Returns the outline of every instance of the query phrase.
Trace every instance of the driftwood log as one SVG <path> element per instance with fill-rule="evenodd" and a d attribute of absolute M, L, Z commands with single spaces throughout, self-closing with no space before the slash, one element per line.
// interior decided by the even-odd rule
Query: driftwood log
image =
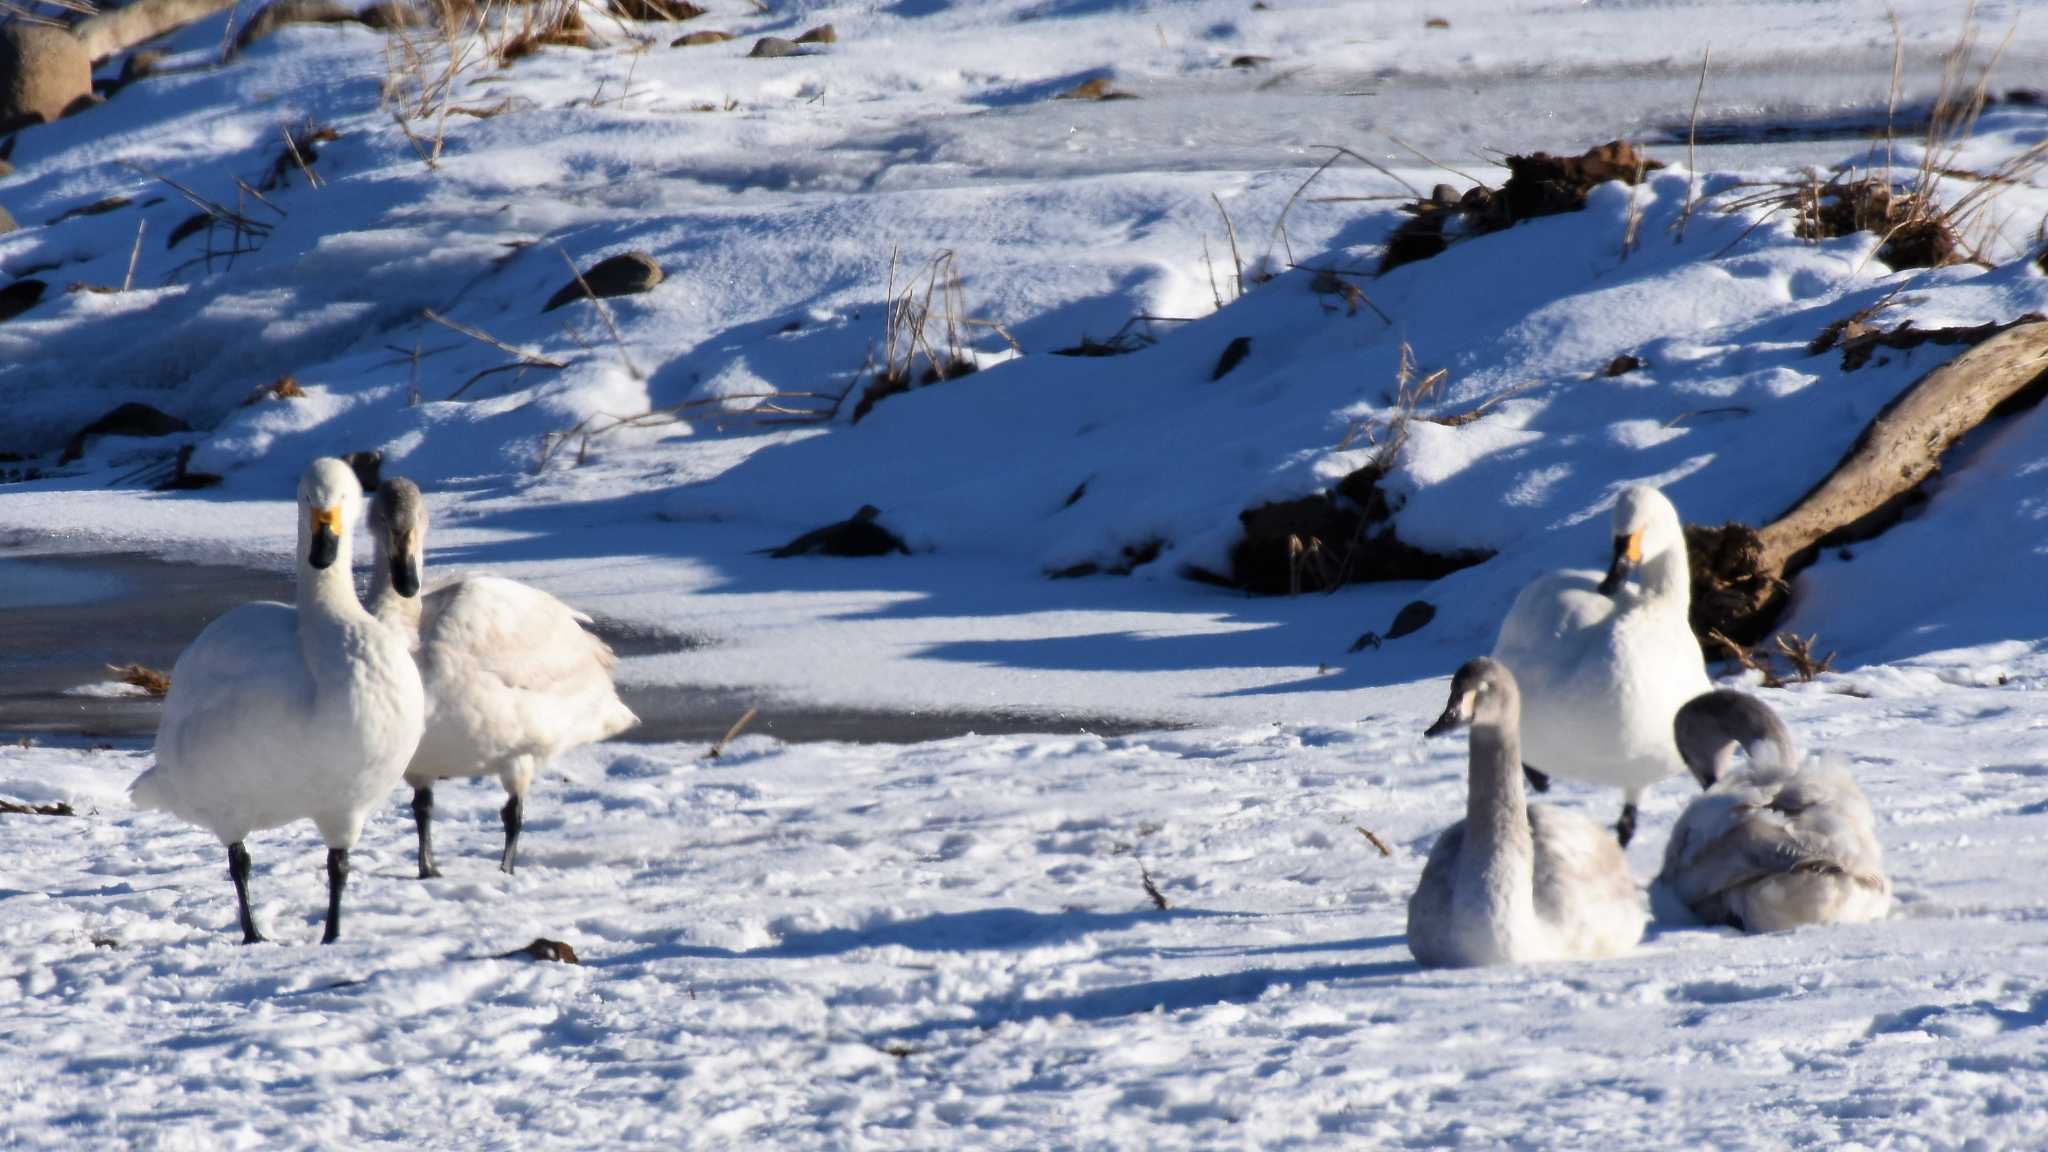
<path fill-rule="evenodd" d="M 235 0 L 137 0 L 125 7 L 106 10 L 80 21 L 72 30 L 73 35 L 83 44 L 89 57 L 96 63 L 129 48 L 233 6 Z"/>
<path fill-rule="evenodd" d="M 1834 469 L 1782 515 L 1758 530 L 1739 524 L 1687 527 L 1693 565 L 1693 626 L 1705 642 L 1716 632 L 1745 645 L 1762 639 L 1782 611 L 1789 594 L 1788 579 L 1813 561 L 1821 549 L 1868 539 L 1891 527 L 1919 496 L 1920 486 L 1938 471 L 1944 454 L 1961 438 L 1991 418 L 2039 401 L 2048 389 L 2048 322 L 2034 321 L 2004 330 L 1923 376 L 1881 410 Z"/>

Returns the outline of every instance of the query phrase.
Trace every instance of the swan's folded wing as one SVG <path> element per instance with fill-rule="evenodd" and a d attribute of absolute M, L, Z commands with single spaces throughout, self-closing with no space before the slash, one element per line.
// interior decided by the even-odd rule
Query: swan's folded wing
<path fill-rule="evenodd" d="M 1539 916 L 1552 923 L 1607 933 L 1633 931 L 1638 936 L 1648 911 L 1644 895 L 1610 829 L 1575 812 L 1534 804 L 1528 809 L 1536 853 L 1536 903 Z"/>
<path fill-rule="evenodd" d="M 260 717 L 298 714 L 308 708 L 310 683 L 299 644 L 296 611 L 285 604 L 263 602 L 241 605 L 211 623 L 175 663 L 156 742 L 158 760 L 197 766 L 210 762 L 222 741 L 253 748 L 260 747 Z"/>
<path fill-rule="evenodd" d="M 493 577 L 473 577 L 434 592 L 422 620 L 421 661 L 431 680 L 442 676 L 470 682 L 475 691 L 463 693 L 464 699 L 492 701 L 500 712 L 490 722 L 503 731 L 526 728 L 535 741 L 560 747 L 615 735 L 631 717 L 617 701 L 611 677 L 614 655 L 600 639 L 585 630 L 578 613 L 550 594 L 516 582 Z"/>
<path fill-rule="evenodd" d="M 1545 670 L 1569 665 L 1577 650 L 1570 637 L 1593 628 L 1612 616 L 1616 601 L 1598 591 L 1599 573 L 1576 570 L 1548 572 L 1527 585 L 1517 597 L 1501 629 L 1491 656 L 1511 667 L 1527 692 L 1531 678 L 1551 679 Z"/>
<path fill-rule="evenodd" d="M 1842 876 L 1874 889 L 1884 886 L 1882 867 L 1867 803 L 1851 780 L 1820 774 L 1796 773 L 1731 780 L 1695 800 L 1682 815 L 1669 843 L 1662 879 L 1691 907 L 1716 906 L 1731 893 L 1775 876 L 1803 873 Z"/>

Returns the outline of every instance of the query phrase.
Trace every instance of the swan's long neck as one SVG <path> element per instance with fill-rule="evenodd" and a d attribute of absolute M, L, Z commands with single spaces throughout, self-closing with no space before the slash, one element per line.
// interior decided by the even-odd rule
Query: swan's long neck
<path fill-rule="evenodd" d="M 300 640 L 310 658 L 315 647 L 329 644 L 335 626 L 363 614 L 363 608 L 357 597 L 353 579 L 350 541 L 346 533 L 342 534 L 334 561 L 324 569 L 313 567 L 308 558 L 310 547 L 309 533 L 302 527 L 299 552 L 298 594 Z"/>
<path fill-rule="evenodd" d="M 1503 954 L 1508 950 L 1510 933 L 1534 921 L 1534 841 L 1528 813 L 1521 764 L 1518 717 L 1511 714 L 1502 721 L 1475 723 L 1471 735 L 1465 851 L 1468 855 L 1468 874 L 1478 888 L 1472 894 L 1482 902 L 1490 931 Z"/>
<path fill-rule="evenodd" d="M 1691 584 L 1691 574 L 1688 555 L 1682 541 L 1647 559 L 1639 569 L 1638 577 L 1644 598 L 1684 614 L 1689 611 Z"/>

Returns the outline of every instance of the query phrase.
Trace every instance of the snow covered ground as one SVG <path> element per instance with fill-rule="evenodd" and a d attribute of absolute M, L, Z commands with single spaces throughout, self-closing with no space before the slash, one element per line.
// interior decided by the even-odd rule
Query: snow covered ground
<path fill-rule="evenodd" d="M 496 786 L 442 790 L 442 879 L 417 882 L 399 798 L 359 849 L 343 942 L 319 949 L 320 846 L 309 829 L 262 836 L 254 847 L 259 916 L 279 944 L 240 948 L 218 843 L 123 801 L 143 753 L 41 748 L 0 760 L 0 792 L 40 802 L 69 798 L 85 819 L 4 817 L 10 848 L 0 873 L 0 1006 L 8 1032 L 0 1137 L 9 1146 L 1032 1148 L 1403 1147 L 2021 1148 L 2048 1140 L 2048 991 L 2041 883 L 2048 754 L 2037 677 L 1983 689 L 1891 671 L 1845 678 L 1869 699 L 1815 689 L 1771 694 L 1807 739 L 1848 754 L 1880 813 L 1901 908 L 1882 924 L 1754 938 L 1662 920 L 1635 955 L 1607 962 L 1450 973 L 1417 970 L 1403 946 L 1404 905 L 1434 834 L 1463 804 L 1462 744 L 1419 737 L 1441 684 L 1375 692 L 1362 723 L 1267 725 L 1138 738 L 971 738 L 926 745 L 781 745 L 749 737 L 712 762 L 696 746 L 608 747 L 577 754 L 535 795 L 518 877 L 496 872 Z M 1631 862 L 1647 876 L 1686 789 L 1674 782 L 1653 795 Z M 539 936 L 571 942 L 582 967 L 493 958 Z M 1559 800 L 1610 820 L 1612 797 L 1570 794 Z M 1147 872 L 1171 906 L 1158 911 L 1140 887 Z"/>
<path fill-rule="evenodd" d="M 1426 975 L 1407 960 L 1402 911 L 1432 837 L 1463 811 L 1462 744 L 1420 739 L 1456 664 L 1486 649 L 1514 591 L 1538 569 L 1601 560 L 1612 492 L 1651 479 L 1695 522 L 1768 519 L 1818 479 L 1880 407 L 1951 350 L 1892 351 L 1853 371 L 1807 343 L 1858 309 L 1931 328 L 2048 312 L 2048 278 L 2032 261 L 2048 188 L 2013 186 L 1971 228 L 1987 264 L 1892 273 L 1868 233 L 1808 244 L 1783 219 L 1718 211 L 1740 183 L 1871 158 L 1894 66 L 1883 5 L 1786 3 L 1294 4 L 901 0 L 891 4 L 731 4 L 680 28 L 590 19 L 609 43 L 465 72 L 449 105 L 502 112 L 449 118 L 432 168 L 379 103 L 387 41 L 362 27 L 288 29 L 216 70 L 217 23 L 175 37 L 174 72 L 19 140 L 0 201 L 25 227 L 0 236 L 0 273 L 48 280 L 46 300 L 0 326 L 0 452 L 27 453 L 46 478 L 0 485 L 0 559 L 125 551 L 283 569 L 292 483 L 310 455 L 374 448 L 430 491 L 433 564 L 529 578 L 612 622 L 683 639 L 621 661 L 632 686 L 786 706 L 1136 718 L 1163 735 L 971 736 L 922 744 L 639 745 L 584 749 L 535 790 L 519 876 L 496 873 L 493 788 L 443 790 L 444 880 L 419 884 L 399 798 L 364 837 L 341 946 L 310 948 L 323 882 L 310 829 L 257 838 L 258 912 L 280 945 L 239 949 L 218 844 L 123 800 L 147 748 L 64 740 L 0 750 L 0 798 L 72 805 L 82 817 L 0 816 L 0 1146 L 1384 1147 L 2021 1147 L 2048 1144 L 2041 813 L 2048 812 L 2048 411 L 2032 410 L 1966 442 L 1911 520 L 1802 574 L 1787 626 L 1838 652 L 1838 672 L 1770 696 L 1810 743 L 1849 755 L 1880 815 L 1901 909 L 1882 924 L 1749 940 L 1664 915 L 1638 954 L 1599 964 Z M 1457 427 L 1416 420 L 1387 480 L 1403 540 L 1498 555 L 1441 580 L 1260 600 L 1184 579 L 1226 565 L 1242 508 L 1317 491 L 1368 461 L 1388 424 L 1402 349 L 1447 380 L 1421 413 L 1488 412 Z M 1503 179 L 1486 149 L 1575 151 L 1626 134 L 1672 168 L 1360 285 L 1370 308 L 1313 290 L 1311 268 L 1372 269 L 1404 188 Z M 884 294 L 952 251 L 971 328 L 977 372 L 848 413 L 884 340 Z M 1962 12 L 1932 1 L 1900 5 L 1903 123 L 1925 108 Z M 667 281 L 609 306 L 540 311 L 569 269 L 630 248 L 654 254 Z M 865 561 L 757 554 L 871 502 L 913 552 Z M 2048 109 L 2006 102 L 1988 112 L 1940 195 L 2048 138 Z M 2012 26 L 1992 89 L 2035 83 L 2048 67 L 2048 20 L 2003 2 L 1978 6 L 1988 52 Z M 169 180 L 270 226 L 259 251 L 206 264 L 204 236 L 164 245 L 193 208 Z M 63 439 L 120 401 L 152 403 L 199 430 L 156 440 L 105 438 L 60 467 Z M 0 566 L 0 608 L 147 594 L 118 580 L 41 587 Z M 761 423 L 750 395 L 852 391 L 829 422 Z M 121 479 L 188 446 L 219 488 L 158 494 Z M 260 205 L 244 195 L 310 121 L 339 133 Z M 565 365 L 470 379 L 505 355 L 420 318 L 424 308 Z M 834 23 L 839 42 L 801 59 L 745 59 L 751 39 Z M 698 402 L 681 421 L 544 446 L 578 423 Z M 1647 878 L 1687 789 L 1654 794 L 1631 860 Z M 1156 344 L 1117 358 L 1051 356 L 1144 316 Z M 1682 165 L 1700 53 L 1712 44 L 1697 178 Z M 1418 597 L 1439 609 L 1422 632 L 1350 653 Z M 1046 577 L 1156 542 L 1159 555 L 1127 576 Z M 581 967 L 498 957 L 540 935 L 571 943 Z M 1239 295 L 1220 203 L 1249 268 L 1279 273 Z M 1552 799 L 1609 820 L 1613 798 L 1563 786 Z M 1097 76 L 1138 100 L 1052 101 Z M 665 47 L 700 25 L 740 34 L 723 46 Z M 1294 197 L 1338 143 L 1390 170 L 1343 160 Z M 241 403 L 287 372 L 304 397 Z M 1251 354 L 1216 381 L 1218 354 L 1244 336 Z"/>

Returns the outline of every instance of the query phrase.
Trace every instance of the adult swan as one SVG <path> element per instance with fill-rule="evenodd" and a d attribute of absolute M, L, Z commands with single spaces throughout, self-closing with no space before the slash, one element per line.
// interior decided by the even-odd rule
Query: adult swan
<path fill-rule="evenodd" d="M 1672 504 L 1654 488 L 1636 485 L 1621 492 L 1613 509 L 1613 559 L 1609 571 L 1563 570 L 1544 574 L 1521 591 L 1501 628 L 1492 657 L 1512 669 L 1527 705 L 1523 752 L 1533 785 L 1543 791 L 1550 773 L 1624 789 L 1624 806 L 1614 830 L 1625 847 L 1635 831 L 1638 800 L 1645 789 L 1682 768 L 1671 725 L 1679 707 L 1710 688 L 1702 652 L 1689 624 L 1690 570 L 1681 520 Z"/>
<path fill-rule="evenodd" d="M 501 812 L 505 835 L 500 868 L 514 872 L 526 796 L 535 774 L 564 751 L 620 734 L 638 721 L 617 696 L 611 674 L 613 652 L 583 627 L 590 619 L 544 591 L 500 577 L 469 576 L 420 593 L 428 515 L 416 484 L 405 478 L 388 478 L 378 489 L 370 516 L 376 559 L 371 580 L 371 608 L 414 644 L 428 700 L 427 730 L 404 778 L 412 786 L 420 878 L 439 876 L 432 850 L 433 783 L 440 779 L 497 775 L 509 797 Z"/>
<path fill-rule="evenodd" d="M 245 943 L 262 942 L 249 902 L 250 857 L 244 842 L 250 833 L 310 818 L 327 845 L 328 906 L 323 944 L 338 939 L 349 855 L 366 817 L 398 783 L 423 731 L 423 689 L 403 636 L 366 613 L 356 597 L 350 562 L 352 530 L 362 490 L 353 472 L 338 459 L 320 459 L 305 471 L 298 489 L 297 606 L 268 602 L 244 604 L 211 623 L 176 661 L 155 746 L 155 765 L 130 786 L 137 807 L 164 810 L 213 833 L 226 845 Z"/>

